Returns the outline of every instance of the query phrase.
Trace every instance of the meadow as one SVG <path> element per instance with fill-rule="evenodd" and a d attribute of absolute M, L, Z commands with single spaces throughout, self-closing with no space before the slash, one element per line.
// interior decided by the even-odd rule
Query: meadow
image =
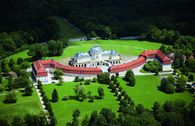
<path fill-rule="evenodd" d="M 107 87 L 107 85 L 95 83 L 91 83 L 90 85 L 83 85 L 84 88 L 86 93 L 89 91 L 91 91 L 91 96 L 98 96 L 98 87 L 102 87 L 104 90 L 105 95 L 103 99 L 99 100 L 95 99 L 93 103 L 87 101 L 89 100 L 87 99 L 82 102 L 74 100 L 70 100 L 64 101 L 61 99 L 65 96 L 75 96 L 74 90 L 73 89 L 76 84 L 80 84 L 79 83 L 73 82 L 67 82 L 60 86 L 59 86 L 55 84 L 45 85 L 43 86 L 44 90 L 46 93 L 47 97 L 51 99 L 53 89 L 56 89 L 58 93 L 59 99 L 59 101 L 55 103 L 51 103 L 53 111 L 58 122 L 57 125 L 62 126 L 62 125 L 66 125 L 67 122 L 71 122 L 72 120 L 72 114 L 74 110 L 78 109 L 80 110 L 80 114 L 79 119 L 81 122 L 82 120 L 87 114 L 89 117 L 93 110 L 94 111 L 100 111 L 101 109 L 106 107 L 112 109 L 112 111 L 117 112 L 117 111 L 119 107 L 118 102 L 114 96 L 114 94 L 110 92 L 110 91 Z"/>
<path fill-rule="evenodd" d="M 158 76 L 152 75 L 146 75 L 144 76 L 135 76 L 136 81 L 136 85 L 133 87 L 127 86 L 125 81 L 121 78 L 123 77 L 118 78 L 118 80 L 120 83 L 120 84 L 122 87 L 126 92 L 133 100 L 135 103 L 136 104 L 143 104 L 145 108 L 151 109 L 155 101 L 159 102 L 162 105 L 165 101 L 169 100 L 173 101 L 178 100 L 183 100 L 187 103 L 189 103 L 191 102 L 193 98 L 193 94 L 191 94 L 187 91 L 181 93 L 167 94 L 163 92 L 158 90 L 158 86 L 160 86 L 160 79 Z"/>
<path fill-rule="evenodd" d="M 22 117 L 26 114 L 28 113 L 33 114 L 39 114 L 42 110 L 43 112 L 37 93 L 33 87 L 33 92 L 32 96 L 22 96 L 23 93 L 18 90 L 14 90 L 12 91 L 16 92 L 17 102 L 13 104 L 6 104 L 3 102 L 5 98 L 7 91 L 5 91 L 2 93 L 0 93 L 0 118 L 4 118 L 9 120 L 10 122 L 14 116 L 17 116 Z"/>

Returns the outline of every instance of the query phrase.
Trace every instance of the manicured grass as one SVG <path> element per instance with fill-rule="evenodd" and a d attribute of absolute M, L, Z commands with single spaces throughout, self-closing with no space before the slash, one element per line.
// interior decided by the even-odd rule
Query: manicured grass
<path fill-rule="evenodd" d="M 54 20 L 56 23 L 58 27 L 59 33 L 57 33 L 61 36 L 59 37 L 68 38 L 79 38 L 84 36 L 83 33 L 82 33 L 68 22 L 68 21 L 61 17 L 50 17 L 50 19 Z"/>
<path fill-rule="evenodd" d="M 102 87 L 104 90 L 105 95 L 103 99 L 101 100 L 94 100 L 94 102 L 92 103 L 88 102 L 88 100 L 83 100 L 85 101 L 81 102 L 74 100 L 70 100 L 66 101 L 60 100 L 65 96 L 71 95 L 71 96 L 75 95 L 73 90 L 74 86 L 78 83 L 74 82 L 67 82 L 62 85 L 63 86 L 58 86 L 54 84 L 48 85 L 44 85 L 44 91 L 45 91 L 47 96 L 51 99 L 51 95 L 53 91 L 54 87 L 57 90 L 59 98 L 59 101 L 55 103 L 51 103 L 55 116 L 57 119 L 58 123 L 57 125 L 59 126 L 66 125 L 67 122 L 71 122 L 72 120 L 72 114 L 75 109 L 79 109 L 81 113 L 80 114 L 79 120 L 81 121 L 85 116 L 86 114 L 89 115 L 94 111 L 94 110 L 99 111 L 103 108 L 109 108 L 113 110 L 111 111 L 117 112 L 117 111 L 119 107 L 118 103 L 112 93 L 111 94 L 109 90 L 106 85 L 94 83 L 89 84 L 91 85 L 84 85 L 82 86 L 86 89 L 85 90 L 87 94 L 87 91 L 91 91 L 91 96 L 98 95 L 97 91 L 98 89 L 98 87 Z"/>
<path fill-rule="evenodd" d="M 86 52 L 92 47 L 96 45 L 98 45 L 104 49 L 105 50 L 116 50 L 119 54 L 129 56 L 137 56 L 142 52 L 145 50 L 152 49 L 157 49 L 162 45 L 159 43 L 150 42 L 146 41 L 130 40 L 90 40 L 92 41 L 87 41 L 73 42 L 65 49 L 64 50 L 62 56 L 46 57 L 42 59 L 48 59 L 61 60 L 61 59 L 74 56 L 76 53 L 85 52 Z M 6 58 L 8 60 L 12 58 L 16 60 L 19 58 L 22 58 L 27 60 L 28 62 L 30 58 L 31 57 L 27 55 L 28 50 L 26 50 L 12 55 Z"/>
<path fill-rule="evenodd" d="M 160 91 L 159 91 L 157 87 L 160 85 L 160 81 L 159 77 L 152 75 L 149 75 L 145 76 L 135 76 L 136 80 L 136 85 L 133 87 L 127 86 L 125 81 L 122 80 L 122 78 L 119 78 L 120 85 L 122 86 L 122 87 L 126 92 L 132 99 L 135 103 L 136 105 L 140 103 L 144 105 L 144 107 L 151 109 L 151 108 L 156 100 L 157 101 L 162 105 L 165 101 L 170 100 L 174 101 L 175 100 L 180 99 L 185 101 L 188 103 L 192 101 L 193 95 L 188 92 L 187 91 L 182 93 L 166 94 Z"/>
<path fill-rule="evenodd" d="M 14 116 L 17 115 L 21 117 L 22 117 L 27 113 L 35 114 L 39 114 L 42 110 L 38 95 L 37 94 L 34 88 L 33 90 L 33 95 L 31 96 L 27 96 L 25 97 L 21 95 L 24 93 L 18 92 L 16 93 L 17 101 L 16 103 L 12 104 L 7 104 L 3 103 L 3 101 L 5 97 L 5 96 L 6 95 L 2 95 L 5 94 L 7 93 L 4 91 L 3 94 L 2 93 L 0 93 L 0 118 L 5 118 L 9 120 L 10 122 Z"/>
<path fill-rule="evenodd" d="M 77 42 L 70 43 L 70 46 L 65 49 L 62 55 L 63 56 L 53 57 L 46 57 L 49 59 L 59 60 L 67 57 L 71 57 L 75 55 L 74 54 L 82 52 L 86 52 L 92 47 L 96 45 L 98 45 L 104 49 L 105 50 L 115 50 L 120 54 L 130 56 L 137 56 L 142 52 L 145 50 L 152 49 L 157 49 L 162 45 L 159 43 L 149 42 L 145 41 L 131 40 L 93 40 L 89 41 L 85 41 Z"/>

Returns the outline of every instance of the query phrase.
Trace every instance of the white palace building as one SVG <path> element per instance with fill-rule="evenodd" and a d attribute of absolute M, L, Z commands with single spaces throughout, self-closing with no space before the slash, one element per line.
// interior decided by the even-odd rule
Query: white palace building
<path fill-rule="evenodd" d="M 69 63 L 71 66 L 80 67 L 91 67 L 104 66 L 108 66 L 117 65 L 121 63 L 121 57 L 117 52 L 113 50 L 109 50 L 105 51 L 100 47 L 99 46 L 95 46 L 93 47 L 86 53 L 79 53 L 74 55 L 71 59 Z"/>

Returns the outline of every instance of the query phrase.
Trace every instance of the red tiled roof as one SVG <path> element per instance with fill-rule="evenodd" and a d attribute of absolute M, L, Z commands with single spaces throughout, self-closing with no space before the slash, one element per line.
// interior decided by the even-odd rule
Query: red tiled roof
<path fill-rule="evenodd" d="M 143 52 L 142 52 L 139 57 L 139 58 L 130 62 L 122 64 L 115 66 L 111 66 L 109 69 L 110 72 L 119 72 L 124 71 L 135 68 L 144 64 L 145 63 L 147 58 L 153 58 L 157 57 L 160 61 L 161 63 L 166 64 L 171 64 L 171 61 L 162 51 L 158 50 L 148 50 Z"/>
<path fill-rule="evenodd" d="M 98 74 L 102 73 L 102 70 L 99 68 L 98 67 L 94 68 L 94 67 L 89 68 L 78 67 L 68 66 L 61 64 L 60 63 L 53 60 L 40 60 L 33 62 L 33 66 L 35 70 L 35 74 L 38 76 L 47 76 L 47 71 L 46 73 L 45 67 L 50 67 L 57 68 L 62 70 L 66 73 L 75 74 Z M 158 50 L 147 50 L 140 54 L 139 58 L 130 62 L 114 66 L 112 66 L 109 68 L 109 72 L 119 72 L 124 71 L 135 68 L 144 64 L 145 63 L 147 58 L 155 58 L 155 57 L 160 60 L 161 63 L 166 64 L 171 64 L 171 61 L 162 51 Z"/>
<path fill-rule="evenodd" d="M 70 66 L 66 66 L 57 62 L 53 60 L 40 60 L 33 62 L 33 65 L 35 69 L 36 76 L 47 76 L 47 73 L 45 69 L 46 65 L 54 65 L 51 67 L 60 69 L 62 70 L 66 73 L 79 74 L 98 74 L 102 73 L 102 70 L 101 69 L 97 67 L 98 68 L 86 68 L 76 67 Z"/>

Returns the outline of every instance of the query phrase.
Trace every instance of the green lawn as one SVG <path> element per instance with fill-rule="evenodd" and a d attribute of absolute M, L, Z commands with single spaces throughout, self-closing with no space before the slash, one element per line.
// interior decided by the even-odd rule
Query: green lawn
<path fill-rule="evenodd" d="M 49 98 L 51 98 L 51 95 L 54 88 L 56 88 L 59 96 L 59 101 L 56 103 L 51 103 L 52 105 L 53 111 L 57 119 L 58 123 L 59 126 L 66 125 L 66 123 L 72 121 L 72 113 L 75 109 L 79 109 L 81 113 L 80 114 L 80 121 L 86 114 L 89 115 L 90 115 L 92 111 L 96 110 L 99 111 L 103 108 L 106 107 L 111 109 L 115 112 L 117 111 L 119 107 L 118 103 L 112 93 L 110 93 L 109 88 L 108 90 L 107 85 L 92 83 L 89 85 L 83 85 L 85 89 L 86 92 L 91 90 L 92 96 L 97 95 L 98 95 L 97 91 L 98 87 L 102 87 L 104 90 L 105 95 L 103 99 L 104 100 L 96 100 L 92 103 L 88 102 L 88 100 L 81 102 L 73 100 L 71 100 L 65 101 L 61 100 L 64 96 L 71 95 L 75 95 L 73 89 L 73 87 L 78 83 L 72 82 L 66 82 L 68 83 L 64 83 L 62 86 L 58 86 L 54 84 L 48 85 L 44 85 L 44 90 Z"/>
<path fill-rule="evenodd" d="M 120 54 L 130 56 L 136 56 L 138 55 L 145 50 L 152 49 L 156 49 L 160 48 L 161 44 L 159 43 L 149 42 L 145 41 L 131 40 L 93 40 L 89 41 L 85 41 L 77 42 L 70 43 L 70 46 L 65 49 L 62 55 L 63 56 L 53 57 L 46 57 L 49 59 L 59 60 L 68 57 L 72 57 L 74 54 L 82 52 L 86 52 L 92 47 L 96 45 L 98 45 L 104 49 L 105 50 L 115 50 Z"/>
<path fill-rule="evenodd" d="M 22 117 L 27 113 L 36 114 L 40 113 L 41 110 L 42 112 L 41 104 L 39 100 L 39 98 L 34 88 L 33 91 L 33 95 L 31 96 L 23 97 L 21 92 L 17 92 L 16 95 L 17 93 L 16 98 L 17 96 L 17 102 L 13 104 L 7 104 L 3 103 L 3 101 L 5 97 L 5 95 L 2 95 L 7 93 L 5 91 L 2 93 L 4 94 L 0 93 L 0 118 L 5 118 L 9 120 L 10 122 L 13 117 L 13 116 L 17 115 L 21 117 Z"/>
<path fill-rule="evenodd" d="M 118 51 L 119 54 L 130 56 L 137 56 L 142 52 L 145 50 L 152 49 L 156 49 L 160 48 L 161 44 L 159 43 L 145 41 L 131 40 L 90 40 L 92 41 L 87 41 L 73 42 L 65 49 L 64 50 L 62 55 L 60 56 L 50 57 L 46 57 L 42 59 L 49 59 L 60 60 L 64 58 L 71 57 L 73 56 L 77 53 L 83 52 L 87 52 L 90 48 L 96 45 L 98 45 L 104 49 L 105 50 L 114 50 Z M 12 58 L 16 60 L 19 58 L 22 58 L 27 60 L 31 57 L 27 55 L 28 50 L 26 50 L 12 55 L 6 58 L 8 60 Z"/>
<path fill-rule="evenodd" d="M 19 58 L 27 59 L 31 57 L 29 56 L 28 56 L 27 52 L 29 51 L 27 50 L 20 52 L 12 55 L 6 58 L 8 60 L 10 60 L 12 57 L 15 61 L 16 60 Z"/>
<path fill-rule="evenodd" d="M 84 34 L 79 31 L 79 30 L 74 27 L 66 20 L 63 19 L 65 18 L 59 17 L 51 17 L 49 18 L 56 22 L 58 29 L 58 30 L 60 37 L 67 38 L 79 38 L 84 36 Z"/>
<path fill-rule="evenodd" d="M 186 91 L 187 92 L 182 93 L 166 94 L 158 90 L 157 88 L 160 84 L 160 80 L 159 77 L 152 75 L 148 75 L 146 76 L 135 76 L 136 80 L 136 84 L 135 87 L 131 87 L 127 86 L 125 82 L 120 77 L 119 80 L 120 84 L 122 87 L 133 100 L 136 103 L 134 104 L 138 104 L 140 103 L 144 105 L 144 107 L 151 109 L 151 106 L 152 108 L 154 102 L 157 101 L 162 105 L 166 100 L 174 100 L 172 101 L 179 99 L 186 101 L 188 103 L 192 101 L 193 95 Z"/>

